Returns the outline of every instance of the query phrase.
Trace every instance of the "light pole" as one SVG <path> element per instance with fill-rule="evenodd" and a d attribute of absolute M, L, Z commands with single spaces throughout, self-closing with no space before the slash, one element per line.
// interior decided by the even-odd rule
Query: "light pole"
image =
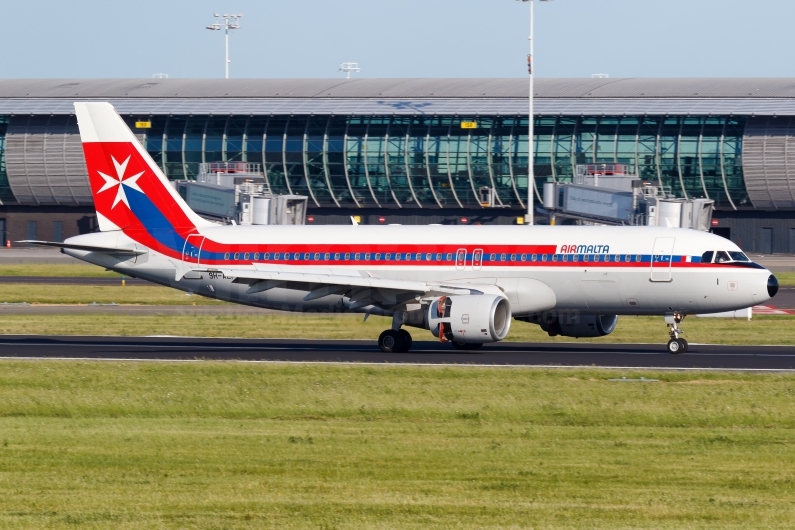
<path fill-rule="evenodd" d="M 225 78 L 229 79 L 229 30 L 240 29 L 239 19 L 243 16 L 242 12 L 241 14 L 224 15 L 214 14 L 214 18 L 222 18 L 225 20 L 221 23 L 217 22 L 205 27 L 210 30 L 219 30 L 223 28 L 225 31 Z"/>
<path fill-rule="evenodd" d="M 517 0 L 523 2 L 529 2 L 530 6 L 530 16 L 529 53 L 527 57 L 528 63 L 529 85 L 529 110 L 528 119 L 529 123 L 528 132 L 528 188 L 527 211 L 525 218 L 525 224 L 534 225 L 534 193 L 535 189 L 534 172 L 534 83 L 533 63 L 534 43 L 534 0 Z M 540 0 L 545 2 L 550 0 Z"/>
<path fill-rule="evenodd" d="M 346 62 L 340 64 L 339 71 L 346 73 L 346 79 L 351 79 L 351 72 L 357 72 L 355 73 L 361 72 L 357 62 Z"/>

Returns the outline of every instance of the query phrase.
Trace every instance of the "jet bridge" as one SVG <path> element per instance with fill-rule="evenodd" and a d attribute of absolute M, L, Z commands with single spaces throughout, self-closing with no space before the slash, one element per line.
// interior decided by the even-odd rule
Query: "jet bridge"
<path fill-rule="evenodd" d="M 551 225 L 559 218 L 572 219 L 584 223 L 619 225 L 677 227 L 709 231 L 714 207 L 714 200 L 701 198 L 676 198 L 669 190 L 639 178 L 631 166 L 623 164 L 589 164 L 578 167 L 572 183 L 550 182 L 544 184 L 543 205 L 541 212 L 549 217 Z"/>
<path fill-rule="evenodd" d="M 200 163 L 200 170 L 196 181 L 178 181 L 174 182 L 180 195 L 195 212 L 208 220 L 224 224 L 253 225 L 305 225 L 308 197 L 298 195 L 273 195 L 262 172 L 260 164 L 237 162 Z"/>

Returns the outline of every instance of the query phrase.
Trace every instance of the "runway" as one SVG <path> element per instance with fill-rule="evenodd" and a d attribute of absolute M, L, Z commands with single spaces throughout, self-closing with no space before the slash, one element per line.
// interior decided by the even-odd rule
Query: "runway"
<path fill-rule="evenodd" d="M 379 351 L 374 341 L 299 340 L 277 339 L 221 339 L 157 337 L 4 336 L 0 340 L 0 358 L 34 358 L 132 360 L 233 360 L 260 361 L 422 364 L 437 365 L 608 367 L 613 368 L 720 369 L 747 370 L 795 370 L 795 346 L 741 346 L 691 345 L 689 352 L 683 355 L 667 355 L 663 344 L 577 344 L 499 343 L 485 346 L 477 352 L 459 352 L 437 342 L 416 341 L 410 354 L 386 354 Z"/>

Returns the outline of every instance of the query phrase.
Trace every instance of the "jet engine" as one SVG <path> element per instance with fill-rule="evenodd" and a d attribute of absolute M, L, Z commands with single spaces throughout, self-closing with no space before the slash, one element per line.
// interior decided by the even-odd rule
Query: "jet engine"
<path fill-rule="evenodd" d="M 507 335 L 510 328 L 511 318 L 511 311 L 510 304 L 505 297 L 484 294 L 480 295 L 443 296 L 433 299 L 429 305 L 423 308 L 422 326 L 431 331 L 440 340 L 466 344 L 479 344 L 503 340 Z M 417 325 L 407 320 L 408 325 Z"/>
<path fill-rule="evenodd" d="M 560 336 L 580 338 L 605 336 L 613 332 L 617 324 L 618 315 L 582 315 L 578 313 L 550 312 L 520 319 L 525 321 L 537 324 L 551 336 Z"/>

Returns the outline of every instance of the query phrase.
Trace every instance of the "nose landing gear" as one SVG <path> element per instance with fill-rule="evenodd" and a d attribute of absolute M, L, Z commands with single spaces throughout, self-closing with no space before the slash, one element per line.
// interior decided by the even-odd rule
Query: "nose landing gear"
<path fill-rule="evenodd" d="M 685 332 L 679 327 L 679 325 L 686 315 L 681 313 L 671 313 L 665 315 L 665 321 L 669 329 L 669 333 L 670 339 L 667 345 L 667 349 L 670 354 L 684 354 L 688 349 L 688 342 L 684 339 L 679 337 Z"/>

